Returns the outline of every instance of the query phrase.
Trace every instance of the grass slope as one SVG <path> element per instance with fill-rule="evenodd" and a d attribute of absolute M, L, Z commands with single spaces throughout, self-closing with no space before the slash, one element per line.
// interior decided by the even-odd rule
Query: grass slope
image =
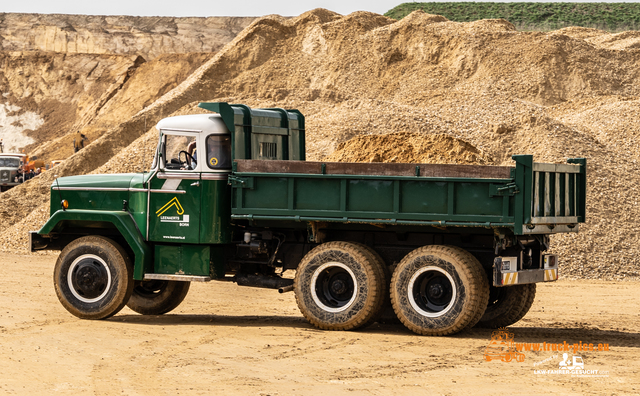
<path fill-rule="evenodd" d="M 518 29 L 533 30 L 551 30 L 571 26 L 578 26 L 615 31 L 640 29 L 640 3 L 527 3 L 521 2 L 513 3 L 469 2 L 435 2 L 431 3 L 403 3 L 386 12 L 386 16 L 399 20 L 413 11 L 422 10 L 428 13 L 442 15 L 452 21 L 465 22 L 483 19 L 493 19 L 502 18 L 512 22 Z"/>

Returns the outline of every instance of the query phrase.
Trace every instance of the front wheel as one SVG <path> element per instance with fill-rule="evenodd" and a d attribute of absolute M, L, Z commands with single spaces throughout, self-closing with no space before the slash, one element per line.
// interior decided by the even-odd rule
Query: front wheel
<path fill-rule="evenodd" d="M 135 281 L 133 292 L 127 304 L 129 308 L 138 313 L 145 315 L 160 315 L 169 312 L 177 307 L 185 298 L 188 292 L 191 282 L 158 280 L 150 280 L 146 281 Z"/>
<path fill-rule="evenodd" d="M 124 307 L 132 292 L 133 286 L 131 261 L 123 248 L 111 239 L 100 236 L 87 236 L 75 240 L 65 247 L 58 258 L 54 271 L 54 283 L 57 296 L 64 307 L 72 314 L 83 319 L 105 319 L 117 313 Z"/>
<path fill-rule="evenodd" d="M 481 265 L 474 256 L 459 248 L 447 246 L 425 246 L 412 251 L 399 263 L 393 274 L 390 291 L 392 305 L 396 314 L 405 326 L 417 334 L 428 335 L 447 335 L 456 333 L 475 324 L 480 318 L 487 304 L 489 292 L 488 280 Z"/>

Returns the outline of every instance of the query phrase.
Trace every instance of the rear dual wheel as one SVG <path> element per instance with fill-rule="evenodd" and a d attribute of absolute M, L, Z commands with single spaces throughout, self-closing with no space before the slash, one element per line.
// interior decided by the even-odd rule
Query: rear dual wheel
<path fill-rule="evenodd" d="M 445 246 L 425 246 L 410 253 L 399 263 L 394 271 L 390 289 L 391 303 L 396 314 L 405 326 L 416 333 L 426 335 L 444 335 L 453 334 L 476 324 L 482 316 L 489 300 L 489 284 L 482 266 L 474 256 L 461 248 Z M 317 328 L 333 330 L 347 330 L 361 328 L 373 322 L 381 312 L 385 301 L 388 278 L 388 271 L 379 255 L 367 246 L 345 242 L 330 242 L 319 246 L 308 253 L 299 265 L 294 282 L 296 300 L 303 315 Z"/>
<path fill-rule="evenodd" d="M 350 330 L 367 326 L 376 319 L 382 308 L 387 290 L 387 276 L 384 264 L 375 251 L 363 245 L 347 242 L 328 242 L 313 249 L 305 256 L 298 267 L 294 281 L 294 289 L 297 303 L 301 312 L 309 322 L 320 329 L 333 330 Z"/>
<path fill-rule="evenodd" d="M 535 298 L 536 290 L 536 283 L 501 287 L 490 286 L 490 296 L 487 307 L 476 327 L 488 328 L 492 329 L 509 326 L 517 322 L 525 316 L 531 307 Z"/>
<path fill-rule="evenodd" d="M 394 271 L 391 282 L 390 292 L 393 309 L 403 324 L 415 333 L 425 335 L 447 335 L 456 333 L 477 323 L 480 319 L 487 305 L 489 294 L 489 284 L 482 266 L 474 256 L 460 248 L 447 246 L 424 246 L 413 251 L 403 258 Z"/>

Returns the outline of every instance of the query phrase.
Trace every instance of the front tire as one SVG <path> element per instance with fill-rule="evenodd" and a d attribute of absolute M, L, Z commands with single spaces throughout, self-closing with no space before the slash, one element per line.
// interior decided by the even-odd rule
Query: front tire
<path fill-rule="evenodd" d="M 151 280 L 147 281 L 135 281 L 133 292 L 127 304 L 128 307 L 134 311 L 143 315 L 161 315 L 169 312 L 178 307 L 185 298 L 188 292 L 191 282 L 156 280 Z"/>
<path fill-rule="evenodd" d="M 382 307 L 387 287 L 384 264 L 370 249 L 358 244 L 343 242 L 329 242 L 316 247 L 307 254 L 299 264 L 294 281 L 294 289 L 297 303 L 301 312 L 309 322 L 318 328 L 328 330 L 350 330 L 364 327 L 374 321 Z"/>
<path fill-rule="evenodd" d="M 71 314 L 83 319 L 104 319 L 114 315 L 122 309 L 131 295 L 133 286 L 131 261 L 123 248 L 111 239 L 100 236 L 87 236 L 75 240 L 65 247 L 58 258 L 54 271 L 54 282 L 56 293 L 61 303 Z"/>
<path fill-rule="evenodd" d="M 393 274 L 390 293 L 393 309 L 403 324 L 415 333 L 423 335 L 446 335 L 453 334 L 473 325 L 481 316 L 487 304 L 489 293 L 488 281 L 481 265 L 474 256 L 459 248 L 447 246 L 425 246 L 412 251 L 399 263 Z"/>

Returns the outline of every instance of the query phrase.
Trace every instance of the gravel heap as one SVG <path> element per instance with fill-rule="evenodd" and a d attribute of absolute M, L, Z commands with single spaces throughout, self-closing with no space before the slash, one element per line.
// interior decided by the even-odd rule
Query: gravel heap
<path fill-rule="evenodd" d="M 372 162 L 395 163 L 416 163 L 486 165 L 491 164 L 492 160 L 486 157 L 478 150 L 468 143 L 445 134 L 436 134 L 428 135 L 404 132 L 382 135 L 365 135 L 355 137 L 338 145 L 337 150 L 327 157 L 325 161 L 336 162 Z"/>
<path fill-rule="evenodd" d="M 90 146 L 66 161 L 59 174 L 131 171 L 148 161 L 157 135 L 144 124 L 153 125 L 166 114 L 193 112 L 198 101 L 228 101 L 256 107 L 297 108 L 305 114 L 307 123 L 307 159 L 316 160 L 345 156 L 349 138 L 373 151 L 361 153 L 364 160 L 370 160 L 381 147 L 400 162 L 403 146 L 409 162 L 428 152 L 441 162 L 458 163 L 464 159 L 444 150 L 429 151 L 428 145 L 441 139 L 448 144 L 460 144 L 476 156 L 470 160 L 499 165 L 513 165 L 512 154 L 533 154 L 536 161 L 560 163 L 575 157 L 588 157 L 587 221 L 578 234 L 553 236 L 553 250 L 561 255 L 561 276 L 573 278 L 640 278 L 640 236 L 633 221 L 640 216 L 636 198 L 640 184 L 638 165 L 640 158 L 640 53 L 637 32 L 613 34 L 593 29 L 569 28 L 551 32 L 519 32 L 505 20 L 489 20 L 466 23 L 451 22 L 442 17 L 416 12 L 399 21 L 363 11 L 343 16 L 319 8 L 288 20 L 274 15 L 257 20 L 180 85 L 122 124 L 115 125 L 95 150 L 113 152 L 109 163 L 92 161 Z M 20 206 L 9 221 L 0 220 L 5 230 L 0 236 L 1 244 L 22 240 L 12 233 L 43 220 L 42 214 L 29 215 L 33 209 L 47 203 L 36 193 L 32 198 L 30 186 L 16 188 L 0 196 L 1 203 L 7 194 L 13 199 L 28 196 L 32 204 Z M 127 147 L 113 136 L 128 136 L 141 130 L 150 131 Z M 411 151 L 392 138 L 396 132 L 407 133 L 411 141 Z M 25 220 L 11 228 L 19 218 Z"/>

